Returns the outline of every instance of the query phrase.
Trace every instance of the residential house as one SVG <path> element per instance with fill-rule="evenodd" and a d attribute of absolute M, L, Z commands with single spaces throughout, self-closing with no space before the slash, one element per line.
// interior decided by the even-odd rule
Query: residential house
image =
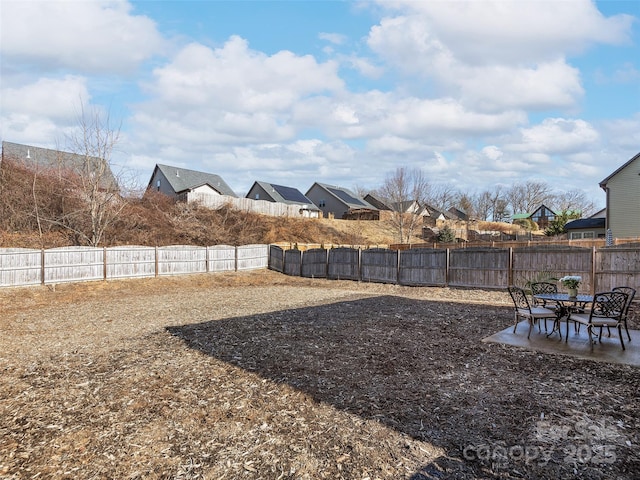
<path fill-rule="evenodd" d="M 252 186 L 246 196 L 246 198 L 257 200 L 262 200 L 270 202 L 299 206 L 301 215 L 305 217 L 314 218 L 319 218 L 321 214 L 320 209 L 308 198 L 296 188 L 279 185 L 266 182 L 256 181 Z"/>
<path fill-rule="evenodd" d="M 156 164 L 147 188 L 154 190 L 177 199 L 189 202 L 196 198 L 199 194 L 219 196 L 222 195 L 237 198 L 237 196 L 227 184 L 219 175 L 196 171 L 172 166 Z"/>
<path fill-rule="evenodd" d="M 86 183 L 81 180 L 90 178 L 97 180 L 95 184 L 102 190 L 114 193 L 119 191 L 118 183 L 107 161 L 98 157 L 39 147 L 3 141 L 2 146 L 2 164 L 13 162 L 17 165 L 34 171 L 41 175 L 59 175 L 68 179 L 70 175 L 76 175 L 79 180 L 77 184 Z"/>
<path fill-rule="evenodd" d="M 363 197 L 365 201 L 376 208 L 381 211 L 390 211 L 393 209 L 387 205 L 386 201 L 381 199 L 373 194 L 369 193 Z"/>
<path fill-rule="evenodd" d="M 463 211 L 457 208 L 453 207 L 450 207 L 448 211 L 455 219 L 463 221 L 469 221 L 469 216 Z"/>
<path fill-rule="evenodd" d="M 566 223 L 565 228 L 567 230 L 568 238 L 571 240 L 605 238 L 606 231 L 605 224 L 605 218 L 601 217 L 591 217 L 587 218 L 573 220 Z"/>
<path fill-rule="evenodd" d="M 552 210 L 548 207 L 542 204 L 532 213 L 524 213 L 514 214 L 512 217 L 512 223 L 516 223 L 517 220 L 523 220 L 528 219 L 536 223 L 540 229 L 544 229 L 548 227 L 550 223 L 554 221 L 557 214 Z"/>
<path fill-rule="evenodd" d="M 441 211 L 431 205 L 427 204 L 426 206 L 426 213 L 423 217 L 424 223 L 428 226 L 432 227 L 443 226 L 446 221 L 450 220 L 454 220 L 456 218 L 449 212 L 445 211 Z"/>
<path fill-rule="evenodd" d="M 606 209 L 605 228 L 611 230 L 612 238 L 625 238 L 640 237 L 640 152 L 599 183 L 606 194 Z"/>
<path fill-rule="evenodd" d="M 354 219 L 379 219 L 379 210 L 346 188 L 319 183 L 315 182 L 305 194 L 312 202 L 320 208 L 325 218 Z"/>

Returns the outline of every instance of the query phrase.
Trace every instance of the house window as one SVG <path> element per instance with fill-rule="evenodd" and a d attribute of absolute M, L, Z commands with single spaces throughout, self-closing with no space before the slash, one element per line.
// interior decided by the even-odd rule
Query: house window
<path fill-rule="evenodd" d="M 595 237 L 595 235 L 593 231 L 589 231 L 591 232 L 571 232 L 569 236 L 570 241 L 571 240 L 590 239 L 596 238 Z"/>
<path fill-rule="evenodd" d="M 256 193 L 255 196 L 255 200 L 259 200 L 259 193 Z"/>
<path fill-rule="evenodd" d="M 160 191 L 161 180 L 160 182 L 159 178 L 156 183 L 157 191 Z"/>
<path fill-rule="evenodd" d="M 320 200 L 319 205 L 320 208 L 324 208 L 326 205 L 326 204 L 325 200 Z"/>

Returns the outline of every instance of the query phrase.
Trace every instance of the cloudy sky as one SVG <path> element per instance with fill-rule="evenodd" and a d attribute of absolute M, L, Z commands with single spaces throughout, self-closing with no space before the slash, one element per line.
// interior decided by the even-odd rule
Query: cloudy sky
<path fill-rule="evenodd" d="M 434 184 L 446 183 L 470 193 L 527 180 L 544 181 L 558 191 L 583 189 L 596 204 L 604 207 L 604 194 L 597 184 L 640 150 L 640 5 L 638 1 L 537 0 L 415 1 L 134 1 L 0 0 L 1 37 L 0 138 L 7 141 L 56 149 L 77 126 L 80 107 L 107 112 L 114 127 L 121 125 L 121 138 L 113 159 L 116 168 L 136 172 L 139 182 L 146 185 L 156 162 L 219 174 L 242 197 L 256 180 L 296 187 L 304 193 L 316 181 L 347 187 L 376 188 L 395 167 L 421 168 Z"/>

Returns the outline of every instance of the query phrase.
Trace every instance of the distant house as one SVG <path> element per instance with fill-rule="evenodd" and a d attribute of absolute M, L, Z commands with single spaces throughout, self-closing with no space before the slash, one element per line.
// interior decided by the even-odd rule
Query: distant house
<path fill-rule="evenodd" d="M 469 220 L 469 216 L 463 211 L 457 208 L 453 207 L 450 207 L 448 211 L 455 219 L 463 221 L 467 221 Z"/>
<path fill-rule="evenodd" d="M 416 200 L 407 200 L 405 201 L 392 203 L 391 207 L 393 211 L 401 213 L 407 213 L 425 216 L 425 215 L 429 216 L 429 211 Z"/>
<path fill-rule="evenodd" d="M 379 219 L 379 210 L 346 188 L 324 184 L 315 182 L 306 193 L 306 197 L 312 200 L 314 204 L 318 206 L 326 218 L 334 217 L 340 219 L 352 218 L 371 219 Z"/>
<path fill-rule="evenodd" d="M 35 171 L 40 175 L 59 175 L 68 178 L 69 175 L 77 175 L 79 179 L 88 178 L 97 179 L 96 185 L 104 191 L 119 192 L 118 184 L 107 161 L 98 157 L 39 147 L 2 141 L 2 164 L 12 162 L 16 165 Z"/>
<path fill-rule="evenodd" d="M 599 183 L 600 187 L 606 192 L 606 209 L 605 228 L 610 229 L 613 238 L 621 238 L 640 237 L 640 152 Z"/>
<path fill-rule="evenodd" d="M 568 236 L 570 240 L 605 238 L 606 229 L 605 226 L 605 218 L 599 217 L 589 217 L 591 218 L 578 219 L 567 222 L 565 226 Z"/>
<path fill-rule="evenodd" d="M 319 218 L 321 210 L 308 198 L 297 189 L 295 188 L 265 182 L 255 181 L 246 196 L 246 198 L 299 206 L 302 216 L 313 218 Z"/>
<path fill-rule="evenodd" d="M 371 205 L 381 211 L 391 211 L 392 209 L 385 201 L 379 198 L 373 194 L 369 193 L 362 198 Z"/>
<path fill-rule="evenodd" d="M 237 198 L 237 196 L 219 175 L 196 171 L 172 166 L 156 164 L 147 188 L 180 200 L 190 201 L 191 194 L 222 195 Z"/>
<path fill-rule="evenodd" d="M 536 223 L 540 229 L 544 229 L 548 227 L 550 223 L 554 221 L 556 216 L 556 213 L 548 207 L 543 204 L 537 208 L 534 212 L 530 213 L 520 213 L 512 215 L 512 223 L 516 223 L 517 220 L 523 220 L 528 219 Z"/>

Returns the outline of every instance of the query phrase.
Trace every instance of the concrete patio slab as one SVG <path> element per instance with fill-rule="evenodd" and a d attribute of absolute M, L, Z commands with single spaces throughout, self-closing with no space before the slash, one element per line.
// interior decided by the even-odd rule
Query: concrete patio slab
<path fill-rule="evenodd" d="M 526 339 L 529 327 L 527 320 L 518 324 L 515 334 L 513 325 L 491 336 L 484 338 L 482 342 L 500 343 L 524 348 L 545 353 L 568 355 L 579 358 L 605 362 L 640 366 L 640 330 L 630 330 L 631 339 L 630 343 L 623 329 L 623 337 L 626 350 L 622 350 L 617 330 L 611 330 L 611 337 L 604 331 L 602 341 L 595 343 L 591 352 L 586 328 L 582 327 L 579 333 L 575 332 L 573 325 L 570 325 L 568 342 L 565 342 L 566 322 L 561 322 L 562 341 L 556 332 L 547 338 L 543 326 L 541 334 L 536 325 L 532 331 L 530 339 Z"/>

